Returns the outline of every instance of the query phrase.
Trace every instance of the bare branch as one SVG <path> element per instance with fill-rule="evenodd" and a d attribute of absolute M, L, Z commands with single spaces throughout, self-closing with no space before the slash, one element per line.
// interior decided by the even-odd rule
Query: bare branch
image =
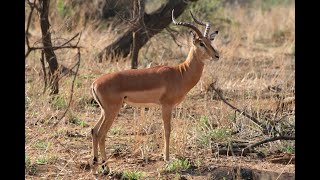
<path fill-rule="evenodd" d="M 52 46 L 53 50 L 63 49 L 68 48 L 77 49 L 78 48 L 82 48 L 84 47 L 74 45 L 71 45 L 67 46 Z M 31 47 L 30 49 L 33 50 L 44 49 L 51 48 L 49 47 Z"/>
<path fill-rule="evenodd" d="M 216 92 L 223 102 L 236 111 L 234 112 L 238 112 L 242 115 L 246 117 L 252 121 L 263 129 L 262 132 L 264 134 L 269 134 L 267 133 L 272 132 L 276 134 L 280 134 L 280 132 L 274 128 L 274 125 L 270 126 L 272 127 L 266 125 L 262 123 L 256 118 L 252 116 L 251 116 L 244 111 L 242 111 L 228 102 L 227 101 L 215 87 L 216 82 L 215 82 L 211 84 L 212 89 Z M 272 121 L 268 121 L 269 123 L 273 123 Z"/>
<path fill-rule="evenodd" d="M 166 28 L 166 29 L 169 34 L 173 40 L 177 45 L 178 47 L 182 47 L 182 46 L 179 41 L 178 41 L 173 33 L 174 32 L 178 32 L 174 30 L 169 27 Z"/>
<path fill-rule="evenodd" d="M 133 19 L 129 19 L 129 20 L 121 16 L 121 14 L 117 12 L 114 13 L 116 13 L 118 18 L 122 21 L 126 23 L 124 24 L 129 24 L 129 27 L 125 27 L 120 30 L 123 30 L 128 29 L 130 26 L 138 29 L 140 28 L 139 22 L 137 21 L 138 17 L 133 17 Z"/>
<path fill-rule="evenodd" d="M 80 48 L 76 49 L 78 50 L 77 54 L 78 60 L 75 66 L 74 67 L 76 66 L 77 68 L 75 73 L 74 76 L 72 83 L 71 90 L 70 98 L 68 104 L 68 105 L 65 111 L 62 116 L 58 119 L 58 121 L 54 123 L 52 127 L 55 127 L 65 116 L 68 111 L 70 107 L 73 96 L 74 88 L 74 83 L 79 70 L 81 57 Z"/>
<path fill-rule="evenodd" d="M 83 47 L 75 45 L 71 45 L 69 46 L 65 46 L 61 47 L 61 46 L 56 47 L 54 46 L 52 47 L 54 51 L 55 50 L 69 48 L 74 49 L 83 48 Z"/>
<path fill-rule="evenodd" d="M 279 140 L 295 140 L 295 137 L 293 136 L 277 136 L 269 138 L 263 140 L 250 145 L 243 149 L 251 149 L 256 147 L 260 145 L 265 143 L 274 141 Z"/>
<path fill-rule="evenodd" d="M 75 64 L 75 65 L 68 70 L 69 72 L 70 70 L 71 74 L 75 72 L 71 71 L 76 67 L 78 68 L 78 63 Z M 58 78 L 59 82 L 63 77 L 67 76 L 67 74 L 69 74 L 69 73 L 65 73 L 65 74 Z"/>
<path fill-rule="evenodd" d="M 33 3 L 29 1 L 28 0 L 29 7 L 30 5 L 31 10 L 28 16 L 28 18 L 26 30 L 25 35 L 27 47 L 27 52 L 25 56 L 25 58 L 28 56 L 31 51 L 29 41 L 28 35 L 30 24 L 33 11 L 35 7 L 34 3 Z"/>
<path fill-rule="evenodd" d="M 44 60 L 44 51 L 41 51 L 41 56 L 40 61 L 42 65 L 42 69 L 44 74 L 44 84 L 45 82 L 43 93 L 45 93 L 47 86 L 47 81 L 46 72 Z"/>
<path fill-rule="evenodd" d="M 29 5 L 29 6 L 34 8 L 38 11 L 40 11 L 40 9 L 36 4 L 36 0 L 34 0 L 34 2 L 29 1 L 31 0 L 27 0 L 27 2 Z"/>
<path fill-rule="evenodd" d="M 25 34 L 26 42 L 28 49 L 29 51 L 30 45 L 29 44 L 28 33 L 31 20 L 32 15 L 34 8 L 35 7 L 30 5 L 31 10 L 28 16 L 28 18 L 26 30 Z"/>
<path fill-rule="evenodd" d="M 65 46 L 67 44 L 77 37 L 78 36 L 80 35 L 80 36 L 76 45 L 75 45 L 76 47 L 80 39 L 81 35 L 81 31 L 80 33 L 78 33 L 73 37 L 69 40 L 62 44 L 61 47 Z"/>
<path fill-rule="evenodd" d="M 243 111 L 240 110 L 228 102 L 226 100 L 215 87 L 215 83 L 217 82 L 213 82 L 211 86 L 215 92 L 216 92 L 223 102 L 236 111 L 248 118 L 255 123 L 265 129 L 266 128 L 265 125 L 260 122 L 254 117 L 249 115 Z"/>
<path fill-rule="evenodd" d="M 78 45 L 79 44 L 82 33 L 81 31 L 77 42 L 75 46 L 79 46 Z M 81 47 L 77 47 L 79 48 Z"/>
<path fill-rule="evenodd" d="M 28 50 L 25 56 L 25 59 L 29 54 L 30 52 L 34 50 L 43 49 L 52 48 L 54 50 L 69 48 L 74 48 L 72 49 L 79 48 L 84 48 L 80 46 L 78 46 L 78 42 L 79 43 L 81 37 L 81 33 L 82 32 L 78 33 L 73 37 L 71 39 L 64 43 L 60 46 L 42 47 L 44 46 L 40 47 L 29 47 L 29 45 L 27 44 L 28 48 Z M 65 45 L 75 39 L 78 35 L 79 37 L 77 43 L 75 45 L 71 45 L 65 46 Z M 27 43 L 28 43 L 30 42 L 27 41 Z"/>
<path fill-rule="evenodd" d="M 25 53 L 25 58 L 27 58 L 27 57 L 33 49 L 32 48 L 28 48 L 26 55 Z"/>

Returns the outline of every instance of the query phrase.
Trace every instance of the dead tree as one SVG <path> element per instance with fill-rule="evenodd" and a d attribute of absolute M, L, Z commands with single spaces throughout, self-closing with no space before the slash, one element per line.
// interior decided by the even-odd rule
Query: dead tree
<path fill-rule="evenodd" d="M 40 22 L 42 37 L 42 42 L 44 47 L 43 49 L 47 63 L 49 64 L 49 86 L 51 87 L 51 91 L 50 94 L 58 94 L 59 90 L 58 81 L 58 75 L 57 71 L 58 69 L 58 65 L 57 58 L 55 54 L 52 46 L 51 35 L 49 28 L 50 26 L 48 17 L 50 0 L 39 0 L 40 8 L 39 6 L 40 14 Z"/>
<path fill-rule="evenodd" d="M 142 20 L 145 28 L 141 28 L 137 29 L 133 26 L 128 29 L 128 30 L 112 43 L 105 48 L 98 54 L 98 58 L 99 62 L 102 62 L 103 56 L 105 54 L 106 59 L 108 58 L 112 59 L 116 57 L 126 57 L 129 55 L 131 48 L 133 44 L 133 32 L 139 35 L 139 43 L 138 47 L 142 48 L 141 47 L 148 42 L 148 40 L 165 28 L 171 23 L 171 12 L 173 8 L 175 10 L 175 14 L 178 18 L 187 7 L 188 1 L 186 0 L 168 0 L 168 2 L 153 12 L 149 14 L 144 12 Z"/>
<path fill-rule="evenodd" d="M 45 59 L 49 66 L 49 87 L 51 88 L 50 95 L 54 94 L 58 94 L 59 90 L 58 81 L 66 74 L 73 73 L 72 69 L 65 68 L 64 66 L 59 66 L 56 55 L 55 54 L 55 50 L 67 48 L 78 49 L 80 55 L 80 52 L 78 44 L 80 40 L 81 34 L 82 33 L 78 33 L 70 39 L 62 44 L 57 46 L 53 46 L 51 38 L 51 34 L 49 29 L 50 25 L 48 17 L 49 15 L 49 8 L 50 0 L 43 0 L 35 1 L 27 0 L 28 5 L 29 3 L 30 11 L 28 17 L 27 25 L 25 33 L 26 34 L 25 38 L 27 47 L 27 51 L 25 55 L 25 60 L 31 52 L 37 50 L 41 50 L 41 57 L 40 59 L 44 76 L 44 82 L 45 84 L 43 93 L 45 93 L 47 86 L 47 81 L 46 70 L 44 60 Z M 33 12 L 36 9 L 40 17 L 40 22 L 42 38 L 41 38 L 43 46 L 31 46 L 28 38 L 29 30 Z M 80 37 L 75 45 L 73 45 L 69 42 L 73 41 L 76 37 Z"/>
<path fill-rule="evenodd" d="M 133 16 L 135 19 L 136 23 L 134 24 L 135 28 L 135 31 L 133 31 L 132 36 L 133 39 L 132 54 L 131 68 L 133 69 L 137 69 L 138 65 L 138 56 L 140 48 L 142 47 L 140 41 L 140 35 L 138 30 L 141 28 L 144 28 L 143 20 L 144 14 L 144 4 L 145 6 L 144 0 L 134 0 L 133 3 L 134 4 L 133 7 L 134 7 L 133 12 Z"/>

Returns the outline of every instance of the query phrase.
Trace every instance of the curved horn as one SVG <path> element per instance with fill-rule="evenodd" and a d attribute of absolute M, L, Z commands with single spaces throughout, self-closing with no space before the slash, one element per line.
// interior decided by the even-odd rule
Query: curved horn
<path fill-rule="evenodd" d="M 210 28 L 210 24 L 209 23 L 205 23 L 201 22 L 194 17 L 191 11 L 190 12 L 190 13 L 193 19 L 197 24 L 201 25 L 206 26 L 204 33 L 204 37 L 208 37 L 208 35 Z"/>
<path fill-rule="evenodd" d="M 179 25 L 191 28 L 193 30 L 194 30 L 199 37 L 200 38 L 204 37 L 203 36 L 203 35 L 197 27 L 189 23 L 183 22 L 178 22 L 175 20 L 174 13 L 174 8 L 172 11 L 172 21 L 175 25 Z"/>

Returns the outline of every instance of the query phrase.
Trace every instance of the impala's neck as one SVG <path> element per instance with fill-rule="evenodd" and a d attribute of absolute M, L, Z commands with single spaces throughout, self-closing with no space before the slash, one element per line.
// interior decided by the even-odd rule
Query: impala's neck
<path fill-rule="evenodd" d="M 190 49 L 188 56 L 184 62 L 178 65 L 179 70 L 181 74 L 182 78 L 184 82 L 185 88 L 188 90 L 195 86 L 198 81 L 199 81 L 203 71 L 204 64 L 200 58 L 198 57 L 200 57 L 194 46 Z"/>

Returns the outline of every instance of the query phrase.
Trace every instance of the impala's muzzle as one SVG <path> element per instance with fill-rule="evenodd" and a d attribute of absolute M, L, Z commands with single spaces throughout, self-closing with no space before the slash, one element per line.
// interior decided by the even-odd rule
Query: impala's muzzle
<path fill-rule="evenodd" d="M 217 50 L 213 49 L 213 51 L 212 60 L 217 61 L 218 61 L 220 57 L 219 58 L 219 54 Z"/>

